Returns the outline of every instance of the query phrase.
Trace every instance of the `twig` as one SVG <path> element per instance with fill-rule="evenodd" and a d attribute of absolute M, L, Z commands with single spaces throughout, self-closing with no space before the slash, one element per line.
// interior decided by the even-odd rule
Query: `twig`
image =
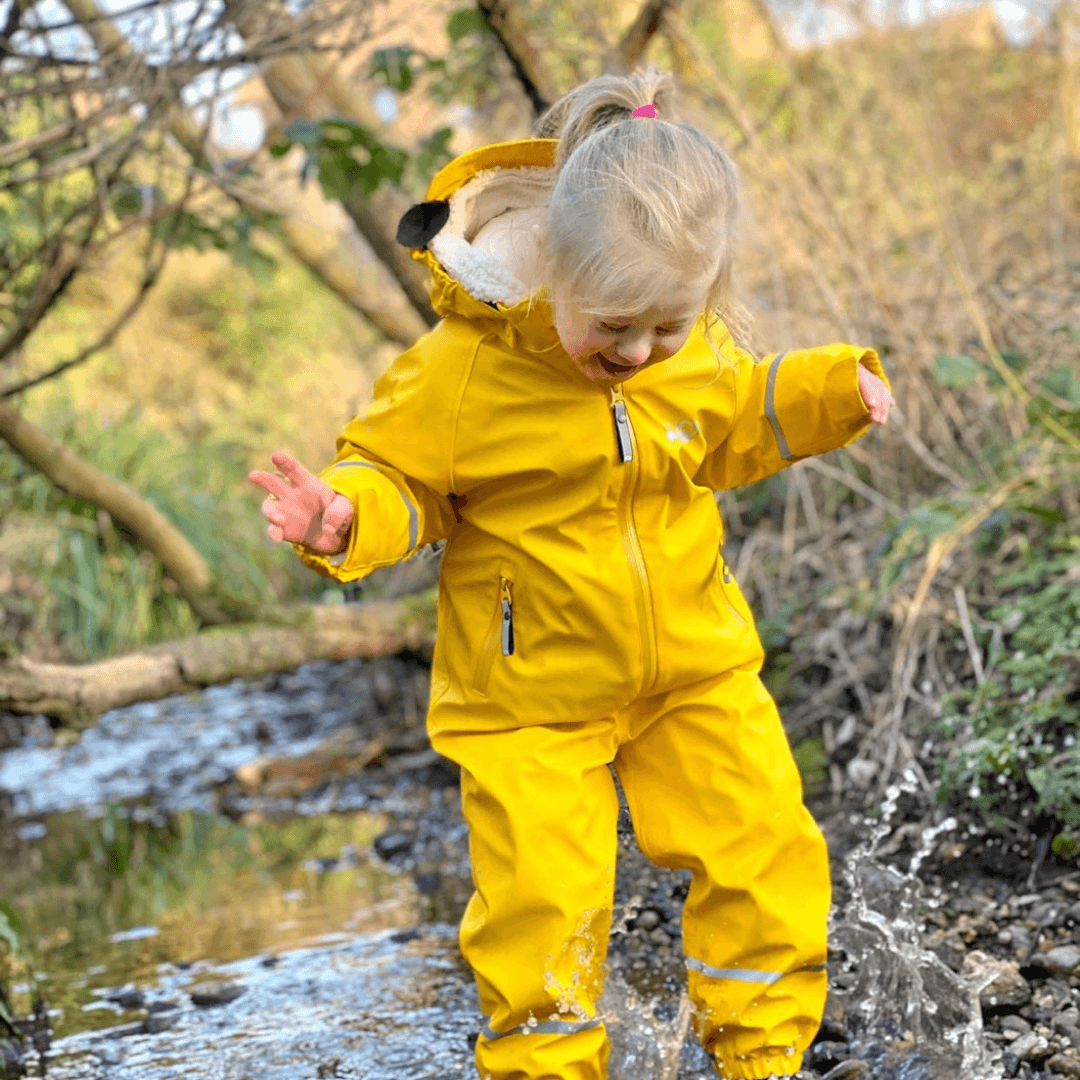
<path fill-rule="evenodd" d="M 954 595 L 961 623 L 962 632 L 972 661 L 973 669 L 977 685 L 982 685 L 986 678 L 980 651 L 976 643 L 970 619 L 966 595 L 963 585 L 957 584 L 954 589 Z"/>
<path fill-rule="evenodd" d="M 881 509 L 898 518 L 903 517 L 903 512 L 900 507 L 868 485 L 840 469 L 825 462 L 818 458 L 811 457 L 804 460 L 802 464 L 820 474 L 844 485 Z"/>

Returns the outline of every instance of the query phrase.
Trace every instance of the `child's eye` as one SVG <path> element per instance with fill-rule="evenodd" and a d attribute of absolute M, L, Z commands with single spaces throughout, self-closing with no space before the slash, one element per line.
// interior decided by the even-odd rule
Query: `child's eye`
<path fill-rule="evenodd" d="M 657 328 L 657 333 L 661 336 L 671 336 L 680 333 L 685 328 L 683 323 L 675 326 Z"/>
<path fill-rule="evenodd" d="M 600 329 L 609 333 L 621 333 L 627 330 L 629 326 L 615 326 L 605 323 L 600 323 Z"/>

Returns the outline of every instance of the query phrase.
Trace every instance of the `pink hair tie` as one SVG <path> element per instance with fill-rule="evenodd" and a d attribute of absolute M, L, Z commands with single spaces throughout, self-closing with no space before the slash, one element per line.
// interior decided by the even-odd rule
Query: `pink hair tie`
<path fill-rule="evenodd" d="M 650 103 L 633 110 L 631 115 L 636 117 L 638 116 L 652 118 L 656 118 L 656 108 L 654 103 Z"/>

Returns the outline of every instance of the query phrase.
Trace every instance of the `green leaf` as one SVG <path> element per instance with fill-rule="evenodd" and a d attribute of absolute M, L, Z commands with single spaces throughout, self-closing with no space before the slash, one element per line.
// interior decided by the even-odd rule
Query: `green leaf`
<path fill-rule="evenodd" d="M 417 169 L 425 181 L 429 180 L 440 168 L 452 159 L 453 154 L 448 145 L 449 141 L 453 135 L 453 129 L 449 127 L 443 127 L 419 142 L 415 158 Z"/>
<path fill-rule="evenodd" d="M 291 140 L 285 139 L 279 139 L 270 145 L 269 152 L 273 158 L 280 158 L 285 156 L 292 148 L 295 144 Z"/>
<path fill-rule="evenodd" d="M 452 43 L 457 43 L 464 37 L 471 33 L 484 33 L 487 29 L 486 23 L 480 11 L 475 8 L 463 8 L 453 13 L 450 17 L 447 24 L 447 33 Z"/>
<path fill-rule="evenodd" d="M 326 198 L 347 201 L 362 183 L 359 175 L 360 165 L 348 151 L 322 156 L 318 161 L 318 179 Z"/>
<path fill-rule="evenodd" d="M 1059 510 L 1031 504 L 1018 505 L 1016 509 L 1032 515 L 1049 524 L 1062 524 L 1067 520 L 1065 515 Z"/>
<path fill-rule="evenodd" d="M 978 362 L 965 354 L 942 354 L 937 356 L 933 372 L 935 380 L 940 386 L 951 388 L 960 388 L 965 387 L 973 383 L 981 368 Z"/>
<path fill-rule="evenodd" d="M 298 119 L 290 124 L 285 130 L 284 135 L 293 142 L 311 148 L 317 145 L 322 137 L 322 125 L 307 119 Z"/>
<path fill-rule="evenodd" d="M 6 942 L 13 953 L 18 954 L 22 952 L 24 929 L 20 918 L 12 906 L 4 901 L 0 900 L 0 940 Z"/>
<path fill-rule="evenodd" d="M 320 145 L 332 149 L 351 147 L 357 145 L 367 146 L 374 138 L 371 132 L 364 126 L 348 118 L 342 117 L 333 117 L 322 120 L 320 125 L 321 131 Z"/>
<path fill-rule="evenodd" d="M 1050 393 L 1080 407 L 1080 378 L 1072 368 L 1065 367 L 1053 370 L 1046 375 L 1041 381 L 1042 387 Z"/>
<path fill-rule="evenodd" d="M 1067 831 L 1063 831 L 1053 838 L 1051 848 L 1055 854 L 1064 859 L 1074 859 L 1080 851 L 1080 844 L 1075 836 Z"/>
<path fill-rule="evenodd" d="M 411 61 L 414 51 L 411 46 L 403 45 L 378 50 L 374 53 L 370 67 L 370 76 L 374 78 L 382 77 L 388 87 L 402 93 L 407 92 L 413 84 L 414 76 Z"/>
<path fill-rule="evenodd" d="M 956 525 L 957 517 L 951 512 L 930 506 L 920 506 L 911 511 L 907 520 L 926 540 L 932 540 L 950 530 Z"/>

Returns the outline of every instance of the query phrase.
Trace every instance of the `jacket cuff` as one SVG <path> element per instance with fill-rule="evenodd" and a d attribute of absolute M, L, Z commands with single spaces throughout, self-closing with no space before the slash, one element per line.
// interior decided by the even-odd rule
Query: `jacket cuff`
<path fill-rule="evenodd" d="M 294 549 L 304 564 L 323 575 L 344 583 L 360 580 L 377 568 L 397 563 L 416 551 L 423 526 L 423 510 L 407 491 L 398 486 L 383 470 L 369 462 L 351 459 L 330 466 L 318 475 L 335 491 L 346 496 L 353 504 L 354 516 L 348 544 L 344 551 L 331 556 L 318 554 L 296 543 Z"/>
<path fill-rule="evenodd" d="M 771 361 L 766 381 L 765 414 L 772 427 L 781 457 L 788 462 L 825 453 L 849 444 L 863 434 L 871 424 L 870 411 L 863 399 L 858 384 L 858 366 L 863 365 L 890 386 L 876 352 L 848 345 L 833 345 L 819 349 L 781 353 Z"/>

